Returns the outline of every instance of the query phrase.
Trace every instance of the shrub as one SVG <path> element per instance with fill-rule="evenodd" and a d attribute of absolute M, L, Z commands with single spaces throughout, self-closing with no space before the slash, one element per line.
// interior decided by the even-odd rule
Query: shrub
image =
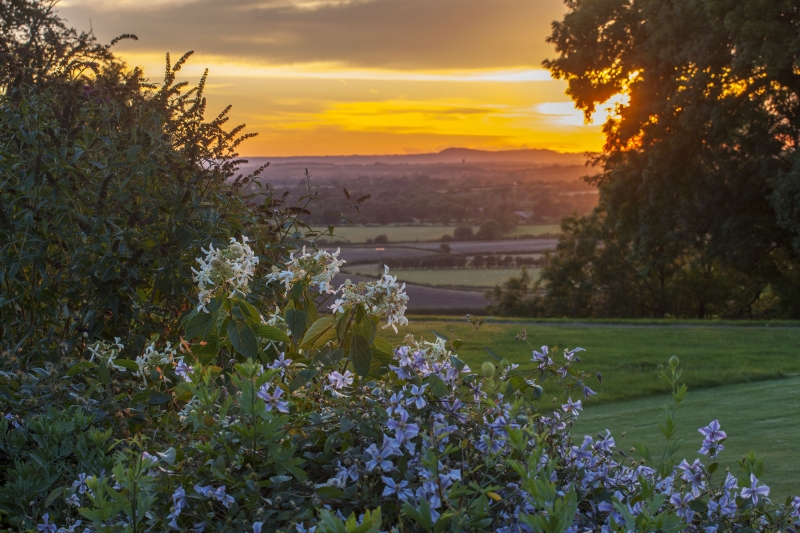
<path fill-rule="evenodd" d="M 476 236 L 479 240 L 494 240 L 500 238 L 502 235 L 502 229 L 499 223 L 493 219 L 488 219 L 482 223 Z"/>
<path fill-rule="evenodd" d="M 161 87 L 149 84 L 138 70 L 129 71 L 90 35 L 67 30 L 45 2 L 19 2 L 16 9 L 3 10 L 2 38 L 11 52 L 0 73 L 0 271 L 0 351 L 30 358 L 75 356 L 96 339 L 120 337 L 140 351 L 152 335 L 167 336 L 176 334 L 179 316 L 189 304 L 192 264 L 199 248 L 227 243 L 228 239 L 243 232 L 262 238 L 286 239 L 288 232 L 275 231 L 293 218 L 267 190 L 259 190 L 261 205 L 246 205 L 256 197 L 241 194 L 259 175 L 237 176 L 237 145 L 251 135 L 241 133 L 241 127 L 225 130 L 227 110 L 211 120 L 205 118 L 204 76 L 196 88 L 186 91 L 174 79 L 190 54 L 168 67 Z"/>
<path fill-rule="evenodd" d="M 373 241 L 376 244 L 387 244 L 389 241 L 388 236 L 385 234 L 380 234 L 375 237 Z"/>
<path fill-rule="evenodd" d="M 454 239 L 457 241 L 467 241 L 472 240 L 474 236 L 472 228 L 468 226 L 458 226 L 454 231 Z"/>
<path fill-rule="evenodd" d="M 20 530 L 53 531 L 81 526 L 91 531 L 312 531 L 328 532 L 429 531 L 521 531 L 525 532 L 735 530 L 783 531 L 800 519 L 800 498 L 776 505 L 769 498 L 769 488 L 758 481 L 763 467 L 754 455 L 742 459 L 740 475 L 715 472 L 726 435 L 715 421 L 702 429 L 701 453 L 710 457 L 710 464 L 679 462 L 674 453 L 675 413 L 686 395 L 676 357 L 662 373 L 672 386 L 673 404 L 663 412 L 664 452 L 637 446 L 640 459 L 615 452 L 615 439 L 608 433 L 572 441 L 569 428 L 582 409 L 580 397 L 595 394 L 588 386 L 589 375 L 580 370 L 579 347 L 556 355 L 545 346 L 536 349 L 526 370 L 495 354 L 475 373 L 456 354 L 464 342 L 438 334 L 433 342 L 409 337 L 397 349 L 377 335 L 379 329 L 405 323 L 406 294 L 387 272 L 379 281 L 330 287 L 330 280 L 342 262 L 327 252 L 308 252 L 290 258 L 264 278 L 250 242 L 234 240 L 229 248 L 208 250 L 196 275 L 202 299 L 183 319 L 184 332 L 177 347 L 157 341 L 134 360 L 125 357 L 119 341 L 94 345 L 90 359 L 49 363 L 26 373 L 6 360 L 4 398 L 13 408 L 0 423 L 0 454 L 5 465 L 0 490 L 0 525 Z M 263 283 L 274 285 L 278 308 L 258 308 L 251 289 Z M 543 381 L 549 378 L 559 384 L 564 396 L 556 408 L 540 404 Z M 318 316 L 316 303 L 336 293 L 332 314 Z M 477 330 L 482 320 L 469 317 Z"/>

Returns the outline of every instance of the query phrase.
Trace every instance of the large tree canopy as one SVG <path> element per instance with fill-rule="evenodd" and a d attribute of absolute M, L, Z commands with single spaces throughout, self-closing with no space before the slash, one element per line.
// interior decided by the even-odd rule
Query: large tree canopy
<path fill-rule="evenodd" d="M 548 293 L 540 302 L 539 313 L 586 316 L 800 316 L 800 156 L 800 4 L 795 0 L 565 0 L 569 10 L 562 21 L 554 23 L 550 40 L 560 55 L 544 64 L 555 76 L 567 80 L 573 102 L 589 116 L 597 106 L 620 92 L 630 97 L 604 125 L 606 144 L 597 161 L 603 172 L 594 179 L 600 190 L 600 206 L 590 218 L 565 222 L 562 240 L 542 276 Z"/>

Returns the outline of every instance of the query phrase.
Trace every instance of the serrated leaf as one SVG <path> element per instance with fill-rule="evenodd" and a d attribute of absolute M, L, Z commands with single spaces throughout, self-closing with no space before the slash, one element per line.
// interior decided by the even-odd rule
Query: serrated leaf
<path fill-rule="evenodd" d="M 361 335 L 354 333 L 351 340 L 351 348 L 349 358 L 353 363 L 354 370 L 360 377 L 366 377 L 369 373 L 371 367 L 373 355 L 368 341 Z"/>
<path fill-rule="evenodd" d="M 237 320 L 230 320 L 227 329 L 230 340 L 233 347 L 236 351 L 245 357 L 255 359 L 258 353 L 258 344 L 255 334 L 250 326 L 245 322 Z"/>
<path fill-rule="evenodd" d="M 186 340 L 191 340 L 206 330 L 207 330 L 211 321 L 216 319 L 216 315 L 209 313 L 198 313 L 187 322 L 185 328 L 184 336 Z"/>

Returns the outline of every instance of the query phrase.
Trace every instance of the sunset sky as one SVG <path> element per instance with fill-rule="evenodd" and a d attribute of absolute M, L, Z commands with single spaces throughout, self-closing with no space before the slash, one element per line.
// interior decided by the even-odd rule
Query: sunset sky
<path fill-rule="evenodd" d="M 432 152 L 451 147 L 486 149 L 547 148 L 562 151 L 596 151 L 602 147 L 601 124 L 605 118 L 603 110 L 589 126 L 564 93 L 567 84 L 552 79 L 541 66 L 542 60 L 556 54 L 546 40 L 552 20 L 561 18 L 565 9 L 561 0 L 62 0 L 58 9 L 71 25 L 80 29 L 92 29 L 104 43 L 121 33 L 135 33 L 140 40 L 120 43 L 115 50 L 132 65 L 142 66 L 153 82 L 163 77 L 165 52 L 175 61 L 187 50 L 196 52 L 182 72 L 185 80 L 196 81 L 206 67 L 210 72 L 207 90 L 210 115 L 233 103 L 232 123 L 247 123 L 247 131 L 259 133 L 241 149 L 248 156 L 379 154 Z"/>

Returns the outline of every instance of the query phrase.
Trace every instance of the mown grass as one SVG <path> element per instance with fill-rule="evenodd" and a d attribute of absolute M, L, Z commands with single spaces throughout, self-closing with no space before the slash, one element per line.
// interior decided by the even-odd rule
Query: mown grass
<path fill-rule="evenodd" d="M 675 323 L 656 326 L 597 323 L 584 324 L 530 323 L 490 323 L 484 325 L 459 351 L 463 359 L 475 369 L 490 358 L 483 347 L 488 346 L 496 353 L 522 365 L 523 369 L 530 368 L 531 347 L 526 342 L 515 340 L 515 335 L 526 329 L 529 343 L 536 348 L 542 345 L 558 346 L 559 350 L 580 346 L 587 350 L 581 354 L 582 370 L 602 374 L 602 383 L 593 377 L 586 383 L 599 394 L 588 400 L 587 405 L 596 405 L 658 395 L 668 391 L 668 384 L 658 377 L 658 367 L 674 354 L 680 358 L 684 372 L 684 380 L 691 390 L 787 377 L 800 374 L 800 328 L 746 327 L 704 325 L 685 327 Z M 425 320 L 413 319 L 392 339 L 398 343 L 407 332 L 433 340 L 435 330 L 450 337 L 466 340 L 473 327 L 461 319 L 445 320 L 441 319 Z M 544 382 L 546 394 L 557 395 L 558 389 L 554 383 Z"/>
<path fill-rule="evenodd" d="M 438 241 L 445 235 L 452 236 L 456 226 L 436 225 L 389 225 L 385 226 L 348 226 L 336 228 L 334 240 L 344 240 L 353 244 L 364 243 L 369 239 L 373 239 L 379 235 L 386 235 L 390 243 L 425 241 Z M 556 234 L 560 232 L 560 225 L 519 225 L 503 236 L 507 238 L 522 236 L 537 236 L 547 234 Z M 474 226 L 472 231 L 477 232 L 480 227 Z M 327 228 L 313 228 L 319 231 L 325 231 Z M 324 244 L 327 240 L 320 239 L 319 243 Z"/>
<path fill-rule="evenodd" d="M 479 269 L 392 269 L 391 274 L 397 277 L 400 281 L 409 283 L 434 286 L 457 287 L 472 287 L 491 288 L 506 281 L 512 277 L 519 277 L 521 270 L 517 268 L 486 268 Z M 375 276 L 380 266 L 376 263 L 360 265 L 345 266 L 342 272 L 368 276 Z M 533 279 L 537 279 L 540 269 L 533 268 L 528 270 Z"/>
<path fill-rule="evenodd" d="M 702 390 L 691 390 L 679 408 L 677 416 L 677 437 L 684 440 L 678 455 L 691 462 L 697 457 L 702 438 L 697 429 L 715 419 L 719 420 L 728 437 L 724 444 L 725 448 L 719 458 L 720 467 L 717 476 L 723 475 L 727 467 L 735 475 L 740 471 L 736 461 L 753 449 L 764 460 L 765 472 L 762 481 L 770 486 L 773 501 L 782 503 L 788 495 L 800 495 L 800 455 L 797 451 L 797 443 L 800 439 L 800 377 L 755 383 L 740 384 Z M 577 441 L 584 434 L 593 434 L 610 429 L 618 443 L 618 448 L 626 452 L 637 441 L 645 442 L 655 457 L 660 456 L 665 440 L 657 425 L 663 404 L 672 403 L 669 395 L 658 395 L 649 398 L 590 407 L 579 418 L 573 430 L 573 436 Z M 624 430 L 627 436 L 620 437 Z"/>

